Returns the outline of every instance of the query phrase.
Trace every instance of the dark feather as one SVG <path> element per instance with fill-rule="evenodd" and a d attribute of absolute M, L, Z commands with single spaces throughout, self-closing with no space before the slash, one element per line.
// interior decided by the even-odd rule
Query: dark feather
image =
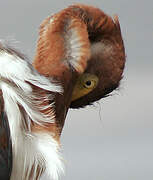
<path fill-rule="evenodd" d="M 3 100 L 1 96 L 0 98 L 0 179 L 3 180 L 9 180 L 11 175 L 12 167 L 12 145 L 11 141 L 10 132 L 8 121 L 6 114 L 3 109 Z"/>

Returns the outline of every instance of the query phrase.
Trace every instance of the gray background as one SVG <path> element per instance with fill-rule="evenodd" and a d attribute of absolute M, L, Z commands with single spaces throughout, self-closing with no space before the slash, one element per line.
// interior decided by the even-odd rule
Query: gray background
<path fill-rule="evenodd" d="M 102 0 L 90 1 L 84 0 L 76 2 L 80 2 L 97 6 L 102 9 L 107 13 L 111 15 L 118 14 L 120 19 L 121 27 L 126 49 L 127 59 L 126 67 L 123 80 L 119 91 L 113 92 L 114 96 L 101 100 L 99 104 L 95 102 L 95 106 L 80 110 L 71 110 L 68 114 L 62 137 L 63 152 L 66 165 L 66 175 L 62 180 L 153 180 L 153 89 L 153 3 L 151 0 L 142 1 L 138 0 Z M 32 59 L 34 55 L 36 43 L 38 35 L 38 28 L 43 19 L 49 15 L 54 13 L 75 2 L 70 0 L 65 1 L 59 0 L 54 1 L 48 0 L 33 0 L 29 1 L 13 0 L 0 0 L 0 38 L 19 41 L 15 46 L 19 47 L 25 53 Z"/>

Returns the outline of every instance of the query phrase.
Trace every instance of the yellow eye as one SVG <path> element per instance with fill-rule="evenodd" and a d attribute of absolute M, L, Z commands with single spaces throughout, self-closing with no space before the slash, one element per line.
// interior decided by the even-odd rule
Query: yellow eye
<path fill-rule="evenodd" d="M 99 80 L 97 76 L 92 74 L 86 73 L 85 73 L 81 75 L 78 79 L 74 88 L 72 95 L 72 101 L 73 101 L 87 94 L 92 91 L 92 90 L 96 88 L 97 85 Z"/>
<path fill-rule="evenodd" d="M 84 86 L 85 88 L 89 88 L 90 89 L 95 87 L 96 85 L 96 81 L 92 80 L 87 80 L 86 82 L 85 80 Z"/>

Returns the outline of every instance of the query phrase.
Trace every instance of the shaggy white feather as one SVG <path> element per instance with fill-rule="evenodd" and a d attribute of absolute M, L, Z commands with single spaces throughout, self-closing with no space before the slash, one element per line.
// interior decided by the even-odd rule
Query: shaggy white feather
<path fill-rule="evenodd" d="M 26 61 L 14 54 L 14 55 L 8 53 L 4 51 L 2 52 L 0 52 L 0 76 L 14 82 L 17 85 L 21 88 L 26 91 L 26 90 L 31 87 L 24 81 L 27 81 L 34 85 L 46 90 L 56 92 L 61 92 L 61 87 L 54 83 L 50 83 L 50 81 L 46 78 L 37 73 L 37 71 L 33 69 L 33 67 Z"/>
<path fill-rule="evenodd" d="M 63 166 L 62 161 L 59 154 L 59 147 L 56 141 L 50 136 L 46 134 L 38 134 L 30 133 L 32 134 L 27 134 L 24 136 L 20 135 L 20 138 L 18 138 L 18 143 L 17 143 L 14 155 L 16 158 L 16 165 L 14 162 L 13 166 L 13 170 L 12 173 L 11 180 L 36 180 L 36 178 L 41 176 L 42 175 L 37 173 L 38 167 L 40 170 L 40 172 L 45 171 L 45 174 L 52 180 L 57 180 L 59 176 L 59 174 L 63 173 L 64 169 Z M 33 167 L 33 174 L 31 174 L 31 171 Z M 21 164 L 17 162 L 22 162 Z"/>
<path fill-rule="evenodd" d="M 38 168 L 42 172 L 46 172 L 51 180 L 52 179 L 57 180 L 60 172 L 63 172 L 63 167 L 60 155 L 59 154 L 59 146 L 58 144 L 51 135 L 42 133 L 35 133 L 31 132 L 31 121 L 32 121 L 42 126 L 44 122 L 50 123 L 54 122 L 54 116 L 52 111 L 49 111 L 47 116 L 40 112 L 41 108 L 39 108 L 41 103 L 46 100 L 53 97 L 44 96 L 32 93 L 32 88 L 30 84 L 32 84 L 40 88 L 48 91 L 57 92 L 61 92 L 61 87 L 54 83 L 52 83 L 46 78 L 38 74 L 32 67 L 29 63 L 22 59 L 16 54 L 0 49 L 0 89 L 2 90 L 4 101 L 4 105 L 7 116 L 9 122 L 12 141 L 13 151 L 13 168 L 11 178 L 11 180 L 35 180 L 38 174 Z M 47 110 L 48 106 L 42 108 Z"/>

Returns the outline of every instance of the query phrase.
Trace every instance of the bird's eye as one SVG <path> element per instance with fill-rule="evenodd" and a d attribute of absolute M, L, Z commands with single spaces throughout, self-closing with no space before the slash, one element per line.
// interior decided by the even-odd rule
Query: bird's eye
<path fill-rule="evenodd" d="M 85 73 L 81 75 L 78 79 L 75 86 L 72 94 L 72 98 L 71 100 L 73 101 L 88 94 L 88 93 L 92 91 L 97 87 L 99 80 L 97 76 L 93 74 L 87 73 Z"/>
<path fill-rule="evenodd" d="M 90 89 L 95 87 L 97 83 L 95 82 L 97 81 L 91 80 L 87 80 L 86 82 L 85 80 L 84 87 Z"/>
<path fill-rule="evenodd" d="M 85 84 L 87 85 L 85 86 L 90 86 L 91 85 L 91 81 L 89 80 L 88 81 L 87 80 Z"/>

